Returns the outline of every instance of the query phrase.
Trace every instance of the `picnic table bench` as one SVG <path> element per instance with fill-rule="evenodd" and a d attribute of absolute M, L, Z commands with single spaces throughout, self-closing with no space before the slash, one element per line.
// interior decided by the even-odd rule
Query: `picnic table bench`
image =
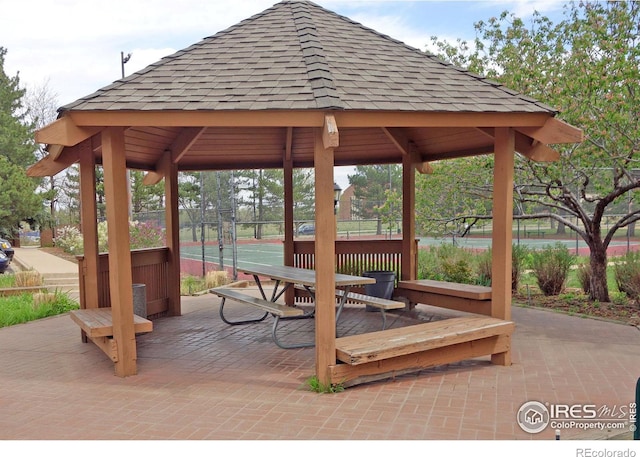
<path fill-rule="evenodd" d="M 394 292 L 394 297 L 403 297 L 410 301 L 410 308 L 418 303 L 489 316 L 491 315 L 491 287 L 432 280 L 400 280 Z"/>
<path fill-rule="evenodd" d="M 78 324 L 83 332 L 83 336 L 89 339 L 93 342 L 114 362 L 118 362 L 117 349 L 117 343 L 113 338 L 113 332 L 112 311 L 110 307 L 104 307 L 102 308 L 93 308 L 74 310 L 70 311 L 70 316 L 72 320 Z M 134 329 L 136 334 L 151 332 L 153 329 L 153 324 L 150 320 L 134 314 Z"/>
<path fill-rule="evenodd" d="M 313 313 L 307 313 L 303 309 L 275 302 L 251 295 L 229 287 L 219 287 L 210 289 L 210 293 L 217 295 L 222 299 L 219 308 L 219 314 L 224 323 L 231 325 L 239 325 L 263 321 L 267 316 L 272 315 L 274 318 L 272 329 L 272 338 L 278 347 L 285 349 L 313 346 L 313 343 L 306 343 L 288 344 L 284 343 L 278 338 L 277 331 L 279 322 L 281 318 L 287 319 L 311 317 Z M 227 298 L 243 304 L 250 305 L 264 311 L 264 314 L 260 317 L 237 320 L 232 320 L 224 315 L 224 310 Z"/>
<path fill-rule="evenodd" d="M 335 289 L 335 296 L 346 302 L 352 302 L 364 304 L 380 310 L 383 323 L 382 326 L 383 331 L 386 327 L 386 310 L 403 309 L 407 306 L 404 302 L 402 302 L 368 295 L 351 292 L 350 291 L 344 299 L 345 291 L 341 289 Z M 340 306 L 336 318 L 337 322 L 342 310 Z"/>

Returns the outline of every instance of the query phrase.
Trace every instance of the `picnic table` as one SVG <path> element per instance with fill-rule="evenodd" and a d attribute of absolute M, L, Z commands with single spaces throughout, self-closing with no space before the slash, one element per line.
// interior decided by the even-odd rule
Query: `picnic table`
<path fill-rule="evenodd" d="M 288 306 L 276 301 L 291 287 L 298 287 L 307 290 L 312 299 L 312 305 L 315 305 L 316 270 L 287 266 L 258 265 L 239 269 L 243 273 L 253 276 L 261 297 L 256 297 L 240 290 L 224 286 L 209 290 L 222 298 L 219 310 L 219 314 L 223 321 L 231 325 L 236 325 L 262 321 L 270 314 L 274 316 L 274 324 L 272 330 L 272 335 L 275 343 L 283 349 L 314 346 L 314 342 L 293 344 L 286 344 L 279 340 L 276 332 L 280 319 L 296 319 L 313 317 L 315 312 L 315 306 L 309 312 L 294 306 Z M 336 323 L 345 304 L 350 299 L 355 299 L 362 294 L 350 294 L 351 287 L 375 283 L 375 279 L 366 277 L 335 273 L 336 296 L 339 298 L 336 316 Z M 234 321 L 227 318 L 224 314 L 224 307 L 227 299 L 233 300 L 256 307 L 264 311 L 262 317 Z M 273 288 L 269 294 L 264 290 L 263 277 L 274 281 Z"/>

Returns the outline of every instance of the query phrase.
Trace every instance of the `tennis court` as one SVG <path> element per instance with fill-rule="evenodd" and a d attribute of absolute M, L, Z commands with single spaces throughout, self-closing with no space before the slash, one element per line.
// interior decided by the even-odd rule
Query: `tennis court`
<path fill-rule="evenodd" d="M 283 241 L 279 240 L 266 240 L 262 242 L 238 242 L 236 246 L 237 257 L 236 264 L 237 268 L 249 267 L 253 265 L 284 265 Z M 217 243 L 205 243 L 203 253 L 203 245 L 191 243 L 181 246 L 182 271 L 192 274 L 201 274 L 203 260 L 205 264 L 205 271 L 219 268 L 220 258 L 220 252 Z M 581 240 L 529 239 L 514 239 L 513 243 L 527 246 L 532 249 L 540 249 L 560 243 L 566 245 L 569 250 L 582 256 L 588 255 L 589 250 L 585 242 Z M 474 249 L 487 249 L 491 244 L 491 238 L 472 237 L 468 238 L 456 238 L 456 245 L 463 248 Z M 615 241 L 610 244 L 609 255 L 621 255 L 630 250 L 640 250 L 640 243 L 633 241 L 628 244 L 624 241 Z M 419 247 L 435 246 L 452 243 L 452 238 L 441 238 L 419 237 Z M 234 262 L 232 245 L 225 244 L 222 253 L 222 263 L 226 269 L 232 269 Z"/>

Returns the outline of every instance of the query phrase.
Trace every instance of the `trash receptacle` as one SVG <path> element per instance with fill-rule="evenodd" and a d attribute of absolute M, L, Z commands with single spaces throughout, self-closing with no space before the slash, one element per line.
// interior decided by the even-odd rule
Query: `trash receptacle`
<path fill-rule="evenodd" d="M 362 276 L 376 279 L 376 283 L 370 284 L 366 284 L 364 287 L 366 295 L 388 299 L 392 299 L 395 282 L 395 272 L 383 270 L 376 270 L 372 271 L 366 271 L 362 273 Z M 369 305 L 366 305 L 366 311 L 371 312 L 379 311 L 379 309 Z"/>
<path fill-rule="evenodd" d="M 147 319 L 146 292 L 146 284 L 133 284 L 132 291 L 133 289 L 133 302 L 134 314 Z"/>

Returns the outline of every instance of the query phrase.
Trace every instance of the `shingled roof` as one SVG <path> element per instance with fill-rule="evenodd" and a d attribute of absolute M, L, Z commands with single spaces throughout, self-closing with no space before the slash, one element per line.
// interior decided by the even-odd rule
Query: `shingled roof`
<path fill-rule="evenodd" d="M 503 86 L 443 62 L 437 58 L 307 1 L 285 0 L 262 12 L 151 65 L 146 68 L 61 108 L 61 112 L 72 110 L 137 110 L 364 110 L 391 111 L 556 113 L 552 108 L 509 90 Z"/>

